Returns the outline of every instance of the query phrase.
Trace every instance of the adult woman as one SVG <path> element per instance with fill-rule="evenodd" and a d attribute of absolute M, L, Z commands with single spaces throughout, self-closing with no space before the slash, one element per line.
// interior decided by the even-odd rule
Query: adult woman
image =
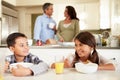
<path fill-rule="evenodd" d="M 74 8 L 75 7 L 70 6 L 66 6 L 64 13 L 65 19 L 60 21 L 58 26 L 57 35 L 59 39 L 59 41 L 64 42 L 62 41 L 68 42 L 73 41 L 75 36 L 79 33 L 79 20 L 76 16 L 76 12 Z"/>

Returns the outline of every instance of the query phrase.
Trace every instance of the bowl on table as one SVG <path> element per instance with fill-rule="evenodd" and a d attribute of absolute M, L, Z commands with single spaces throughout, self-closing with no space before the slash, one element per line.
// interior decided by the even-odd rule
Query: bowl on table
<path fill-rule="evenodd" d="M 90 63 L 85 64 L 80 62 L 75 64 L 75 68 L 78 72 L 85 73 L 93 73 L 97 71 L 98 67 L 98 65 L 94 63 L 88 62 Z"/>
<path fill-rule="evenodd" d="M 17 68 L 17 65 L 20 65 L 26 68 L 28 68 L 32 66 L 33 64 L 33 63 L 21 62 L 17 62 L 19 63 L 14 63 L 10 64 L 9 68 L 10 66 L 10 73 L 12 68 Z"/>

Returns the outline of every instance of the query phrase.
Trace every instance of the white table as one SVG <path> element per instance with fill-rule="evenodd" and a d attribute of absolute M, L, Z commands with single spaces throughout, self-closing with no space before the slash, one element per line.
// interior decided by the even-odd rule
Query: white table
<path fill-rule="evenodd" d="M 37 76 L 33 76 L 21 77 L 17 77 L 13 76 L 10 74 L 6 73 L 4 77 L 4 80 L 120 80 L 120 72 L 110 71 L 98 71 L 94 73 L 90 74 L 85 74 L 77 72 L 76 70 L 72 68 L 73 69 L 64 69 L 64 73 L 62 74 L 56 74 L 54 70 L 55 69 L 49 69 L 49 71 L 45 73 L 41 74 Z"/>

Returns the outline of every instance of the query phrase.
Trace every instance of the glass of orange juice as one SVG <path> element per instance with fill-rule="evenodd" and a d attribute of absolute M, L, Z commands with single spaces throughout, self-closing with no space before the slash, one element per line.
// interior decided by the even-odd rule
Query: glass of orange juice
<path fill-rule="evenodd" d="M 5 65 L 4 67 L 5 63 L 4 65 L 5 61 L 5 54 L 4 53 L 0 53 L 0 80 L 3 80 L 4 69 Z"/>
<path fill-rule="evenodd" d="M 56 74 L 60 74 L 63 73 L 64 69 L 64 56 L 58 56 L 60 55 L 56 56 L 55 57 L 55 70 Z"/>

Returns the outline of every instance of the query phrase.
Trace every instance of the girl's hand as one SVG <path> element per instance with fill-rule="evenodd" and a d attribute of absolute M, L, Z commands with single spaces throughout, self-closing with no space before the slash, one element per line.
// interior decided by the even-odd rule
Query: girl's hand
<path fill-rule="evenodd" d="M 55 64 L 54 62 L 51 66 L 51 68 L 55 68 Z"/>
<path fill-rule="evenodd" d="M 64 67 L 67 68 L 71 68 L 72 67 L 67 58 L 66 60 L 65 58 L 64 63 Z"/>

